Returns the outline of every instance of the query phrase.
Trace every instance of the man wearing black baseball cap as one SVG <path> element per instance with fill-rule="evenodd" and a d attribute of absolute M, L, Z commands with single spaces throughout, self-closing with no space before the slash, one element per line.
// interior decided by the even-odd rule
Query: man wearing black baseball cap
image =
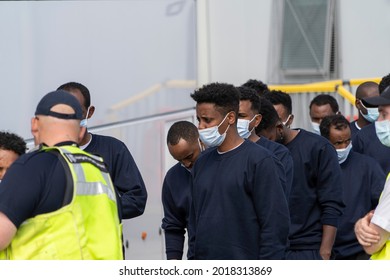
<path fill-rule="evenodd" d="M 7 172 L 0 186 L 0 259 L 123 259 L 121 236 L 115 193 L 110 177 L 101 158 L 89 154 L 81 150 L 77 144 L 83 133 L 80 123 L 82 116 L 81 106 L 75 97 L 65 91 L 55 91 L 47 94 L 39 102 L 31 122 L 31 129 L 36 145 L 40 144 L 39 149 L 21 156 L 13 164 Z"/>
<path fill-rule="evenodd" d="M 390 235 L 390 180 L 387 180 L 384 187 L 379 203 L 374 212 L 373 210 L 355 224 L 355 233 L 358 240 L 368 254 L 372 255 L 370 259 L 385 260 L 390 260 L 390 243 L 389 239 Z M 375 128 L 376 134 L 382 144 L 387 147 L 390 147 L 390 85 L 379 96 L 363 99 L 364 106 L 378 107 L 379 115 L 378 119 L 375 123 Z"/>
<path fill-rule="evenodd" d="M 379 114 L 377 121 L 373 122 L 373 123 L 363 127 L 352 139 L 353 151 L 367 155 L 378 161 L 384 172 L 387 175 L 390 171 L 390 135 L 388 130 L 389 122 L 384 121 L 387 117 L 387 110 L 390 109 L 390 85 L 380 95 L 361 99 L 362 104 L 366 107 L 369 108 L 377 107 Z"/>
<path fill-rule="evenodd" d="M 80 128 L 80 121 L 82 118 L 82 109 L 77 99 L 67 92 L 62 90 L 58 90 L 49 93 L 42 98 L 38 104 L 35 113 L 35 117 L 32 118 L 31 129 L 36 145 L 43 144 L 50 146 L 63 141 L 72 141 L 77 143 L 84 133 L 85 128 Z"/>

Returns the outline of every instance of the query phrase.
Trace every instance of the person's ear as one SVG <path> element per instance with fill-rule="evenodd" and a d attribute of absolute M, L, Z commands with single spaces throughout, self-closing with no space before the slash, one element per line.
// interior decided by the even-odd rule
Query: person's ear
<path fill-rule="evenodd" d="M 34 144 L 37 145 L 41 144 L 39 142 L 39 132 L 38 123 L 38 119 L 37 117 L 33 117 L 31 120 L 31 132 L 33 136 L 34 140 Z"/>
<path fill-rule="evenodd" d="M 288 115 L 290 116 L 288 120 L 285 125 L 287 128 L 290 128 L 292 123 L 293 123 L 294 117 L 294 115 L 292 114 Z"/>
<path fill-rule="evenodd" d="M 235 123 L 237 119 L 237 116 L 235 112 L 234 111 L 230 111 L 232 112 L 229 112 L 227 116 L 228 122 L 231 125 Z"/>
<path fill-rule="evenodd" d="M 357 98 L 355 100 L 355 107 L 360 111 L 362 111 L 366 108 L 362 108 L 361 100 Z"/>
<path fill-rule="evenodd" d="M 254 127 L 256 127 L 260 124 L 262 120 L 262 116 L 261 114 L 257 114 L 255 117 L 254 122 Z"/>
<path fill-rule="evenodd" d="M 91 105 L 89 108 L 89 111 L 87 116 L 85 117 L 88 119 L 90 119 L 93 115 L 95 111 L 95 107 Z"/>

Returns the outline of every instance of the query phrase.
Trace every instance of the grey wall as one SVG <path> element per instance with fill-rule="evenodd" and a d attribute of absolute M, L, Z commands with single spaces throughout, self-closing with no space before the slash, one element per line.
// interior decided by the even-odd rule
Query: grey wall
<path fill-rule="evenodd" d="M 193 1 L 162 0 L 134 1 L 0 1 L 0 90 L 2 97 L 0 109 L 4 117 L 0 118 L 0 129 L 11 130 L 26 138 L 30 137 L 30 119 L 39 100 L 46 93 L 69 81 L 76 81 L 84 84 L 90 89 L 93 103 L 97 109 L 95 117 L 89 122 L 91 126 L 115 120 L 142 116 L 193 104 L 188 89 L 173 89 L 164 87 L 150 96 L 158 96 L 162 91 L 173 92 L 173 98 L 164 101 L 152 102 L 144 102 L 146 98 L 135 101 L 129 106 L 116 112 L 113 119 L 108 111 L 110 107 L 142 92 L 151 86 L 170 80 L 195 80 L 196 71 L 195 26 L 195 5 Z"/>

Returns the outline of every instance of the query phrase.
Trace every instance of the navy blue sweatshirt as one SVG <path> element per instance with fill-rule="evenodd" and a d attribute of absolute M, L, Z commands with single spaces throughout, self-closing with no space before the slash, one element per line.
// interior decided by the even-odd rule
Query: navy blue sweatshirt
<path fill-rule="evenodd" d="M 192 177 L 191 173 L 179 163 L 178 163 L 169 169 L 164 179 L 162 190 L 162 201 L 164 213 L 164 216 L 162 220 L 162 228 L 164 229 L 166 250 L 167 259 L 182 259 L 186 228 L 187 229 L 190 204 L 190 189 Z"/>
<path fill-rule="evenodd" d="M 345 258 L 360 253 L 365 253 L 362 247 L 357 240 L 354 231 L 354 226 L 355 222 L 371 210 L 375 208 L 378 203 L 380 195 L 385 184 L 386 176 L 377 162 L 373 159 L 367 156 L 351 151 L 346 161 L 341 164 L 344 193 L 344 202 L 346 206 L 343 215 L 340 220 L 334 247 L 336 258 Z"/>
<path fill-rule="evenodd" d="M 198 159 L 193 167 L 192 206 L 190 210 L 189 231 L 190 229 L 189 259 L 283 259 L 288 239 L 289 223 L 289 215 L 287 202 L 278 175 L 273 156 L 269 151 L 259 145 L 246 139 L 240 146 L 226 153 L 219 154 L 216 148 L 207 149 Z"/>
<path fill-rule="evenodd" d="M 137 166 L 130 152 L 124 143 L 114 137 L 92 134 L 92 139 L 89 145 L 85 149 L 84 151 L 101 156 L 106 164 L 118 196 L 118 210 L 120 219 L 128 219 L 139 216 L 144 213 L 147 197 L 147 193 L 143 179 Z"/>
<path fill-rule="evenodd" d="M 293 178 L 293 160 L 291 156 L 290 151 L 283 145 L 273 141 L 269 140 L 268 139 L 264 137 L 260 137 L 260 138 L 256 143 L 271 151 L 280 162 L 281 162 L 282 166 L 282 171 L 285 175 L 285 179 L 284 188 L 287 199 L 288 200 L 291 189 Z"/>
<path fill-rule="evenodd" d="M 358 124 L 356 123 L 358 122 L 354 121 L 350 123 L 351 135 L 351 139 L 353 139 L 360 130 L 361 129 L 358 129 L 356 125 Z"/>
<path fill-rule="evenodd" d="M 375 126 L 373 123 L 362 128 L 356 135 L 352 140 L 353 147 L 352 149 L 357 152 L 363 154 L 367 155 L 378 161 L 384 172 L 387 175 L 390 171 L 390 148 L 382 144 L 378 138 L 376 134 Z"/>
<path fill-rule="evenodd" d="M 341 175 L 341 169 L 338 160 L 336 151 L 329 141 L 323 137 L 301 129 L 299 133 L 291 142 L 286 145 L 290 151 L 294 162 L 294 173 L 293 184 L 290 195 L 289 206 L 291 218 L 290 243 L 290 249 L 295 250 L 315 250 L 320 249 L 322 239 L 323 225 L 338 226 L 338 222 L 344 208 Z"/>

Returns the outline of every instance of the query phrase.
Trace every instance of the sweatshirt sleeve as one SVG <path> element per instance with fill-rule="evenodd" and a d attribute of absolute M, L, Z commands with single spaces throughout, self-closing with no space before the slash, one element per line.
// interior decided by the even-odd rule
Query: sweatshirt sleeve
<path fill-rule="evenodd" d="M 290 222 L 288 206 L 286 198 L 278 176 L 277 168 L 272 157 L 268 156 L 256 165 L 256 171 L 254 174 L 253 201 L 261 229 L 259 239 L 260 237 L 259 259 L 283 259 L 287 245 Z"/>

